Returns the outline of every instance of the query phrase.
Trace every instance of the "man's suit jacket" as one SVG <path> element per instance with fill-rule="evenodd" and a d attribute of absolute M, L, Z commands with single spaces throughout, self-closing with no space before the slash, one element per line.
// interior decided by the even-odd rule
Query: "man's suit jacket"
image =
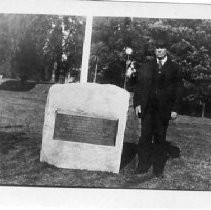
<path fill-rule="evenodd" d="M 172 111 L 178 112 L 181 95 L 182 85 L 181 74 L 178 65 L 169 58 L 168 58 L 162 69 L 161 78 L 161 82 L 160 86 L 158 90 L 158 98 L 159 110 L 161 115 L 164 119 L 169 120 L 171 112 Z M 134 90 L 134 108 L 139 105 L 141 105 L 142 114 L 143 118 L 150 101 L 151 97 L 152 97 L 153 85 L 155 81 L 155 75 L 158 70 L 158 67 L 156 59 L 152 61 L 143 65 L 141 69 L 138 72 L 137 78 Z"/>

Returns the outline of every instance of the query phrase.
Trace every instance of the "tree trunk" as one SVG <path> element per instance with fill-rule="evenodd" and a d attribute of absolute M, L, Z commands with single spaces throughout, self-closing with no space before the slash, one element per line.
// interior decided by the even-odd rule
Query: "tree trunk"
<path fill-rule="evenodd" d="M 202 119 L 204 117 L 205 111 L 205 103 L 203 101 L 202 106 Z"/>
<path fill-rule="evenodd" d="M 94 78 L 93 82 L 96 83 L 97 74 L 98 62 L 98 57 L 96 57 L 96 61 L 95 70 Z"/>
<path fill-rule="evenodd" d="M 26 84 L 27 80 L 27 76 L 24 75 L 20 77 L 21 81 L 21 85 L 23 88 Z"/>

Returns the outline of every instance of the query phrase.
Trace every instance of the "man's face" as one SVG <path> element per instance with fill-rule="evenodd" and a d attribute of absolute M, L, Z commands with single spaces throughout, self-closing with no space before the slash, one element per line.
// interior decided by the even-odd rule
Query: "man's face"
<path fill-rule="evenodd" d="M 163 58 L 167 55 L 167 49 L 164 47 L 156 47 L 155 52 L 155 54 L 158 59 L 162 59 Z"/>

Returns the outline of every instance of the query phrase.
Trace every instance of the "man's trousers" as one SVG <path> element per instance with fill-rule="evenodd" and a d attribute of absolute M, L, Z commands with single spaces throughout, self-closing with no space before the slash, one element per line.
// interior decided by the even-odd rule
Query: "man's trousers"
<path fill-rule="evenodd" d="M 166 136 L 169 120 L 163 120 L 163 118 L 160 113 L 158 108 L 156 107 L 150 106 L 145 112 L 141 122 L 142 127 L 141 128 L 141 136 L 139 140 L 138 147 L 138 151 L 139 161 L 138 168 L 142 173 L 147 172 L 150 167 L 153 166 L 153 172 L 155 175 L 159 175 L 163 173 L 166 160 L 167 160 L 166 148 Z"/>

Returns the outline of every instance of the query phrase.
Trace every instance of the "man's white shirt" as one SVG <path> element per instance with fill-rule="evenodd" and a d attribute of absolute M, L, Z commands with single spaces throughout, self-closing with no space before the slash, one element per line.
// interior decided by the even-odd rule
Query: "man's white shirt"
<path fill-rule="evenodd" d="M 162 66 L 166 63 L 168 58 L 167 57 L 166 55 L 163 59 L 159 60 L 157 57 L 157 61 L 158 65 L 160 60 L 161 62 Z"/>

